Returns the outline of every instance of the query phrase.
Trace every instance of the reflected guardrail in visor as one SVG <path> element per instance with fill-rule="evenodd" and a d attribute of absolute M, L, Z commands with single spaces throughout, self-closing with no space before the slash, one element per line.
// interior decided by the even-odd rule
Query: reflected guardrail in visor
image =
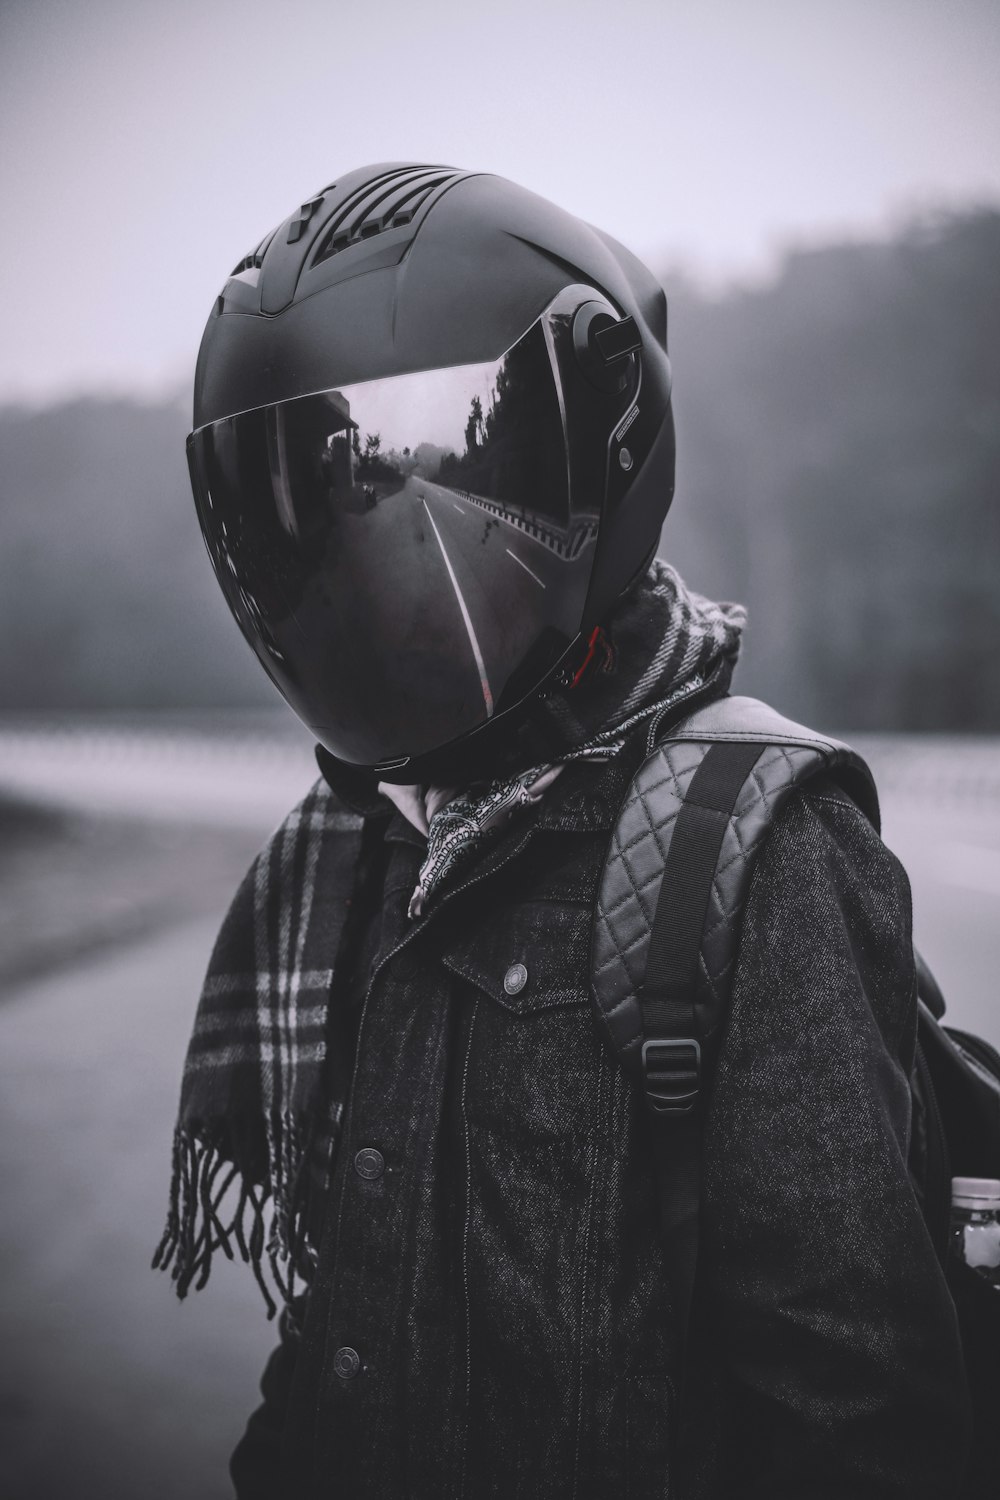
<path fill-rule="evenodd" d="M 490 500 L 463 489 L 454 488 L 453 492 L 481 510 L 505 522 L 544 546 L 563 560 L 572 561 L 578 557 L 587 545 L 598 537 L 599 517 L 584 516 L 574 521 L 567 531 L 516 515 L 495 501 Z"/>

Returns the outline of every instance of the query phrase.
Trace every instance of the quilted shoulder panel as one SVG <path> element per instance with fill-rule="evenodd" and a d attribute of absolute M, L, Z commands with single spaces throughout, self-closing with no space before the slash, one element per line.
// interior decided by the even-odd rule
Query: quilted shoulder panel
<path fill-rule="evenodd" d="M 730 696 L 718 699 L 697 709 L 686 719 L 679 722 L 670 732 L 669 739 L 726 740 L 759 740 L 764 743 L 800 744 L 832 750 L 848 750 L 842 743 L 787 718 L 765 702 L 746 696 Z"/>
<path fill-rule="evenodd" d="M 719 739 L 760 740 L 761 753 L 742 788 L 723 837 L 703 932 L 695 1006 L 696 1027 L 703 1044 L 712 1044 L 723 1022 L 735 971 L 742 917 L 755 859 L 784 800 L 799 784 L 822 771 L 831 771 L 862 789 L 868 769 L 847 747 L 795 725 L 753 699 L 725 699 L 709 705 L 680 725 L 651 753 L 633 778 L 613 832 L 599 886 L 592 938 L 592 1000 L 612 1049 L 629 1071 L 639 1074 L 642 1039 L 641 991 L 662 876 L 685 793 L 711 744 Z"/>

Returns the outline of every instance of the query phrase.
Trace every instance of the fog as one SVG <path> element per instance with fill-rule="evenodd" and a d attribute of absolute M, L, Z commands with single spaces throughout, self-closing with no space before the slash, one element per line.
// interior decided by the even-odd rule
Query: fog
<path fill-rule="evenodd" d="M 275 1335 L 245 1267 L 224 1267 L 182 1307 L 147 1266 L 166 1210 L 171 1130 L 186 1038 L 217 923 L 255 850 L 316 776 L 310 739 L 266 681 L 223 604 L 198 529 L 184 459 L 194 361 L 205 318 L 231 266 L 323 183 L 366 161 L 445 162 L 506 175 L 614 234 L 646 259 L 668 291 L 679 480 L 659 549 L 699 591 L 748 603 L 750 624 L 735 685 L 818 727 L 849 735 L 870 758 L 882 791 L 885 837 L 910 872 L 917 940 L 944 987 L 951 1019 L 1000 1041 L 995 981 L 1000 960 L 1000 11 L 990 0 L 724 0 L 518 1 L 484 10 L 454 0 L 150 5 L 143 0 L 8 0 L 0 6 L 0 174 L 6 291 L 0 357 L 0 1008 L 0 1420 L 8 1500 L 220 1499 L 231 1492 L 224 1470 Z M 401 451 L 413 442 L 385 404 L 366 409 L 365 430 Z M 448 411 L 467 422 L 468 389 Z"/>

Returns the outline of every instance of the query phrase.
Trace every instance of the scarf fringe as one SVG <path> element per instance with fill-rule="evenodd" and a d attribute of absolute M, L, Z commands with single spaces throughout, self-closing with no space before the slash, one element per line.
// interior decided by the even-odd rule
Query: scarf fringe
<path fill-rule="evenodd" d="M 174 1132 L 169 1203 L 165 1227 L 152 1259 L 152 1268 L 170 1273 L 178 1299 L 184 1300 L 189 1290 L 199 1291 L 208 1283 L 213 1257 L 219 1250 L 232 1262 L 237 1254 L 252 1270 L 264 1300 L 268 1319 L 273 1319 L 280 1303 L 288 1307 L 308 1282 L 302 1268 L 307 1259 L 308 1194 L 306 1190 L 309 1152 L 302 1124 L 285 1115 L 280 1122 L 282 1171 L 278 1180 L 265 1185 L 253 1182 L 215 1141 L 203 1139 L 179 1127 Z M 230 1212 L 225 1200 L 236 1182 L 239 1186 Z"/>

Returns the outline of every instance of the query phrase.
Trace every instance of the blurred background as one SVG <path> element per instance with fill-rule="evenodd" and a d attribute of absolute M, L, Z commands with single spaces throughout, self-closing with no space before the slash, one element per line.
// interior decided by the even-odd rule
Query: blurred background
<path fill-rule="evenodd" d="M 310 744 L 245 648 L 209 572 L 183 464 L 191 377 L 202 325 L 230 266 L 324 182 L 361 163 L 412 158 L 501 172 L 609 230 L 648 260 L 668 289 L 679 450 L 678 491 L 660 549 L 700 591 L 747 602 L 751 621 L 737 688 L 859 744 L 881 777 L 887 838 L 911 872 L 917 939 L 941 979 L 954 1019 L 1000 1041 L 1000 97 L 1000 12 L 991 0 L 616 0 L 507 0 L 503 6 L 393 0 L 220 0 L 4 0 L 0 8 L 0 176 L 6 293 L 0 359 L 0 1196 L 0 1439 L 8 1500 L 225 1497 L 225 1461 L 248 1413 L 272 1332 L 245 1268 L 232 1267 L 180 1307 L 147 1266 L 165 1212 L 170 1136 L 186 1036 L 215 928 L 252 853 L 314 778 Z"/>

